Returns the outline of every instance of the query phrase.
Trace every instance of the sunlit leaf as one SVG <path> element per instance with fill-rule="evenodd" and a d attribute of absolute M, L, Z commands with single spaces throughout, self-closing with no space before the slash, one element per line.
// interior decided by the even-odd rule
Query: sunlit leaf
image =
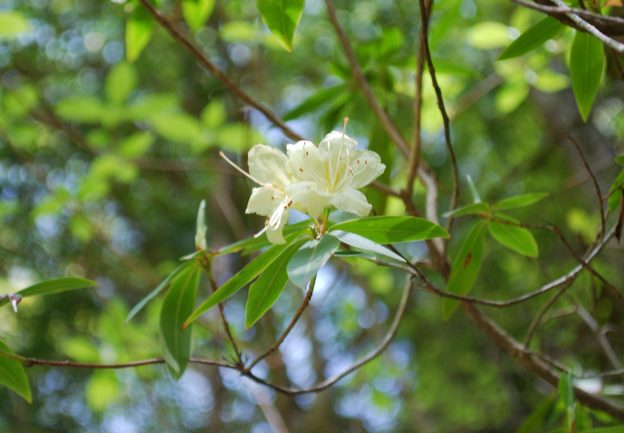
<path fill-rule="evenodd" d="M 570 56 L 569 66 L 573 89 L 579 112 L 584 121 L 587 121 L 599 87 L 604 72 L 605 60 L 604 49 L 601 41 L 588 33 L 577 31 L 573 41 Z"/>
<path fill-rule="evenodd" d="M 153 21 L 150 15 L 141 7 L 135 9 L 126 24 L 125 42 L 126 48 L 126 57 L 129 62 L 134 62 L 140 55 L 151 39 L 153 31 Z"/>
<path fill-rule="evenodd" d="M 315 92 L 294 108 L 283 115 L 284 120 L 289 120 L 296 119 L 306 114 L 313 112 L 336 98 L 336 96 L 342 93 L 346 90 L 345 84 L 340 84 L 338 85 L 329 87 Z"/>
<path fill-rule="evenodd" d="M 510 29 L 506 26 L 500 23 L 492 21 L 483 21 L 469 28 L 466 33 L 467 40 L 473 47 L 484 50 L 506 46 L 511 39 Z"/>
<path fill-rule="evenodd" d="M 28 378 L 23 367 L 22 363 L 3 354 L 2 352 L 8 353 L 12 353 L 8 346 L 4 342 L 0 341 L 0 384 L 14 391 L 30 403 L 32 398 Z"/>
<path fill-rule="evenodd" d="M 302 246 L 300 250 L 296 252 L 288 264 L 287 271 L 289 279 L 298 287 L 304 289 L 309 282 L 318 272 L 321 268 L 331 257 L 340 245 L 340 241 L 336 238 L 330 235 L 326 235 L 319 239 L 312 240 Z"/>
<path fill-rule="evenodd" d="M 473 203 L 453 210 L 453 211 L 447 212 L 442 216 L 446 217 L 458 217 L 472 215 L 480 215 L 485 214 L 489 212 L 489 207 L 487 203 L 480 202 L 478 203 Z"/>
<path fill-rule="evenodd" d="M 14 38 L 28 31 L 30 26 L 26 17 L 22 14 L 16 11 L 2 11 L 0 14 L 0 40 Z"/>
<path fill-rule="evenodd" d="M 384 256 L 402 262 L 406 262 L 403 258 L 394 252 L 387 248 L 362 236 L 352 233 L 346 232 L 339 230 L 332 230 L 329 234 L 339 239 L 343 243 L 360 250 L 378 255 Z"/>
<path fill-rule="evenodd" d="M 155 141 L 154 135 L 149 131 L 141 131 L 127 136 L 119 145 L 117 149 L 118 154 L 127 158 L 135 158 L 144 155 L 149 149 Z"/>
<path fill-rule="evenodd" d="M 257 0 L 257 6 L 263 20 L 271 32 L 278 37 L 284 47 L 288 52 L 292 51 L 292 44 L 295 31 L 303 13 L 304 0 Z"/>
<path fill-rule="evenodd" d="M 353 233 L 360 235 L 380 244 L 394 243 L 426 240 L 438 237 L 446 238 L 450 236 L 445 229 L 426 219 L 422 218 L 402 216 L 378 216 L 355 219 L 346 221 L 335 224 L 330 228 L 333 230 L 340 230 Z"/>
<path fill-rule="evenodd" d="M 67 291 L 92 287 L 96 285 L 95 281 L 74 277 L 64 277 L 62 278 L 52 279 L 35 284 L 19 291 L 17 294 L 22 297 L 38 296 L 55 294 Z M 0 301 L 0 306 L 4 303 Z"/>
<path fill-rule="evenodd" d="M 502 245 L 520 254 L 530 257 L 537 257 L 539 254 L 539 250 L 537 242 L 529 230 L 525 228 L 513 225 L 494 222 L 489 222 L 488 227 L 489 231 L 493 238 Z"/>
<path fill-rule="evenodd" d="M 464 239 L 456 255 L 454 255 L 451 274 L 449 280 L 446 290 L 455 294 L 464 295 L 468 294 L 472 288 L 479 274 L 484 255 L 483 250 L 483 231 L 485 226 L 485 222 L 478 222 L 473 227 Z M 447 298 L 443 299 L 443 315 L 445 319 L 449 318 L 458 305 L 458 301 Z"/>
<path fill-rule="evenodd" d="M 527 193 L 505 198 L 493 205 L 493 210 L 506 210 L 519 208 L 528 206 L 538 202 L 548 196 L 548 193 Z"/>
<path fill-rule="evenodd" d="M 93 96 L 76 96 L 61 101 L 57 104 L 56 109 L 57 114 L 62 118 L 66 120 L 89 123 L 100 123 L 104 115 L 106 108 L 99 99 Z"/>
<path fill-rule="evenodd" d="M 501 53 L 498 60 L 503 60 L 520 56 L 542 45 L 547 41 L 557 35 L 565 26 L 557 20 L 550 17 L 546 17 L 525 31 L 504 50 Z"/>
<path fill-rule="evenodd" d="M 273 305 L 277 300 L 282 292 L 288 281 L 287 266 L 292 257 L 298 249 L 300 245 L 296 243 L 292 245 L 271 264 L 258 278 L 250 287 L 245 312 L 245 327 L 249 328 L 255 324 Z"/>
<path fill-rule="evenodd" d="M 113 67 L 107 76 L 105 85 L 106 95 L 109 101 L 116 104 L 120 104 L 124 102 L 135 88 L 137 81 L 137 75 L 134 66 L 125 62 L 120 62 Z"/>
<path fill-rule="evenodd" d="M 195 32 L 202 28 L 206 21 L 208 19 L 214 8 L 215 0 L 182 0 L 182 12 L 186 22 L 193 32 Z"/>
<path fill-rule="evenodd" d="M 87 384 L 85 393 L 86 401 L 90 409 L 97 413 L 103 412 L 112 404 L 118 400 L 121 389 L 120 383 L 114 371 L 106 371 L 100 370 L 93 373 Z"/>
<path fill-rule="evenodd" d="M 163 301 L 160 317 L 160 334 L 163 345 L 164 358 L 174 377 L 179 378 L 184 372 L 190 356 L 192 329 L 182 327 L 185 320 L 193 310 L 201 269 L 197 266 L 190 266 L 177 274 L 171 281 L 170 287 Z"/>

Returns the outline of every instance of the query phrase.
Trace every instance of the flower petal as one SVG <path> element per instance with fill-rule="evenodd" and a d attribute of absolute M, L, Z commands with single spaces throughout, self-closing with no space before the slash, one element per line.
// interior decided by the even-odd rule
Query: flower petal
<path fill-rule="evenodd" d="M 378 154 L 372 151 L 364 150 L 355 150 L 350 155 L 350 168 L 349 173 L 351 177 L 351 186 L 354 188 L 361 188 L 369 184 L 378 177 L 385 171 L 386 166 L 382 163 Z"/>
<path fill-rule="evenodd" d="M 313 181 L 322 185 L 327 182 L 325 174 L 325 163 L 324 156 L 312 142 L 308 141 L 300 141 L 296 143 L 287 145 L 287 152 L 289 163 L 290 171 L 295 179 L 303 181 Z"/>
<path fill-rule="evenodd" d="M 259 187 L 253 188 L 246 211 L 247 214 L 253 213 L 264 216 L 268 216 L 272 215 L 276 208 L 285 200 L 285 196 L 284 192 L 268 186 Z"/>
<path fill-rule="evenodd" d="M 321 215 L 323 211 L 328 205 L 329 196 L 320 192 L 317 183 L 310 181 L 306 181 L 304 182 L 294 182 L 287 187 L 287 192 L 288 196 L 292 201 L 292 207 L 315 218 Z"/>
<path fill-rule="evenodd" d="M 271 146 L 261 144 L 257 144 L 249 151 L 248 156 L 249 172 L 252 177 L 263 183 L 270 184 L 277 187 L 283 188 L 291 181 L 287 169 L 288 159 L 285 154 Z"/>
<path fill-rule="evenodd" d="M 283 200 L 274 210 L 268 220 L 266 229 L 267 239 L 274 244 L 281 244 L 286 243 L 282 233 L 284 227 L 288 220 L 288 208 L 289 210 L 288 200 Z"/>
<path fill-rule="evenodd" d="M 330 204 L 340 210 L 358 215 L 362 217 L 366 216 L 370 213 L 372 206 L 368 203 L 364 194 L 353 188 L 346 188 L 345 190 L 335 193 L 330 196 Z"/>
<path fill-rule="evenodd" d="M 328 152 L 329 154 L 331 148 L 337 149 L 342 147 L 345 149 L 350 151 L 355 149 L 357 145 L 356 141 L 347 135 L 342 132 L 337 131 L 333 131 L 328 134 L 325 137 L 319 144 L 319 149 L 323 152 Z"/>

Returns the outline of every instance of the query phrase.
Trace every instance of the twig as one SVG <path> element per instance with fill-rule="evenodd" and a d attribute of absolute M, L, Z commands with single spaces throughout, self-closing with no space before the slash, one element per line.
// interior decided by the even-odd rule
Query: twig
<path fill-rule="evenodd" d="M 589 175 L 591 179 L 595 189 L 599 207 L 601 222 L 601 236 L 604 236 L 605 231 L 606 227 L 606 219 L 603 202 L 601 189 L 597 180 L 582 150 L 578 142 L 572 135 L 568 135 L 568 139 L 572 142 L 581 158 L 585 168 Z"/>
<path fill-rule="evenodd" d="M 272 111 L 262 103 L 252 97 L 231 80 L 227 75 L 213 63 L 195 46 L 193 42 L 179 30 L 166 18 L 158 11 L 152 5 L 148 0 L 139 0 L 144 7 L 165 30 L 189 52 L 193 55 L 200 65 L 225 85 L 230 92 L 245 103 L 253 107 L 263 114 L 267 119 L 284 132 L 285 135 L 294 140 L 303 140 L 303 137 L 290 128 L 285 122 Z"/>
<path fill-rule="evenodd" d="M 569 9 L 563 13 L 582 30 L 593 35 L 607 46 L 611 48 L 620 54 L 624 54 L 624 44 L 621 43 L 609 37 L 603 33 L 594 26 L 586 21 L 577 14 L 572 11 L 562 0 L 550 0 L 563 9 Z"/>
<path fill-rule="evenodd" d="M 453 189 L 450 201 L 450 210 L 454 209 L 459 198 L 459 175 L 457 159 L 452 145 L 450 127 L 450 122 L 448 114 L 446 110 L 441 88 L 440 87 L 437 78 L 435 67 L 433 62 L 429 45 L 428 32 L 428 27 L 429 23 L 428 16 L 432 12 L 433 4 L 431 0 L 429 10 L 425 4 L 425 0 L 419 0 L 423 41 L 425 52 L 425 58 L 427 62 L 429 73 L 436 96 L 439 110 L 443 120 L 444 134 L 445 142 L 451 161 L 453 177 Z M 446 226 L 451 229 L 453 218 L 449 218 Z"/>
<path fill-rule="evenodd" d="M 600 327 L 596 321 L 586 309 L 579 304 L 577 304 L 576 312 L 595 335 L 606 356 L 613 367 L 617 370 L 621 370 L 623 367 L 622 363 L 619 359 L 610 343 L 602 331 L 601 333 Z"/>
<path fill-rule="evenodd" d="M 567 290 L 571 286 L 573 281 L 569 281 L 569 282 L 563 285 L 560 290 L 551 297 L 542 307 L 536 316 L 531 323 L 527 332 L 524 342 L 524 347 L 528 348 L 535 332 L 542 322 L 543 318 L 547 312 L 555 303 Z"/>
<path fill-rule="evenodd" d="M 523 0 L 511 0 L 514 2 L 522 6 L 542 12 L 543 12 L 549 15 L 562 16 L 560 15 L 566 16 L 571 13 L 575 15 L 603 23 L 616 25 L 620 26 L 624 23 L 624 19 L 617 17 L 600 15 L 587 10 L 570 8 L 566 5 L 562 7 L 550 6 Z"/>
<path fill-rule="evenodd" d="M 246 372 L 250 372 L 253 367 L 258 363 L 275 352 L 287 337 L 291 331 L 298 322 L 303 313 L 309 304 L 313 294 L 316 281 L 316 275 L 310 282 L 305 296 L 301 304 L 285 329 L 271 347 L 252 361 L 245 369 Z"/>
<path fill-rule="evenodd" d="M 411 276 L 407 281 L 405 285 L 400 303 L 390 327 L 380 344 L 359 360 L 341 372 L 313 386 L 305 388 L 295 388 L 285 387 L 273 384 L 257 376 L 250 372 L 246 375 L 257 382 L 270 387 L 278 392 L 289 395 L 298 395 L 308 393 L 313 393 L 322 391 L 330 387 L 343 378 L 363 366 L 377 357 L 385 350 L 395 337 L 407 307 L 408 303 L 413 287 L 413 282 Z"/>
<path fill-rule="evenodd" d="M 406 157 L 410 154 L 409 145 L 387 113 L 380 105 L 363 73 L 361 68 L 358 62 L 354 51 L 345 32 L 337 18 L 336 11 L 333 0 L 325 0 L 327 10 L 331 25 L 333 26 L 356 81 L 365 98 L 386 132 Z"/>

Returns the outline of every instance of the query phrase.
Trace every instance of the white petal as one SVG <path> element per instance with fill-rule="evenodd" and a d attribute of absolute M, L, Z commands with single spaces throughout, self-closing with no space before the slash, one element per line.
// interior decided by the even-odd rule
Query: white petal
<path fill-rule="evenodd" d="M 320 151 L 326 155 L 326 177 L 328 181 L 330 191 L 336 191 L 343 188 L 344 180 L 348 173 L 348 168 L 349 156 L 355 149 L 357 143 L 345 134 L 335 131 L 330 133 L 323 139 L 319 145 Z"/>
<path fill-rule="evenodd" d="M 357 147 L 357 142 L 353 139 L 347 135 L 342 132 L 337 131 L 333 131 L 328 134 L 325 137 L 319 144 L 319 150 L 329 152 L 331 147 L 335 149 L 342 147 L 349 150 L 353 150 Z"/>
<path fill-rule="evenodd" d="M 267 237 L 270 242 L 274 244 L 281 244 L 286 243 L 282 233 L 284 227 L 288 220 L 288 201 L 284 199 L 278 206 L 270 217 L 267 226 L 266 231 Z"/>
<path fill-rule="evenodd" d="M 331 195 L 330 200 L 330 204 L 340 210 L 358 215 L 362 217 L 366 216 L 370 213 L 372 206 L 368 203 L 364 194 L 353 188 L 348 188 L 340 192 Z"/>
<path fill-rule="evenodd" d="M 272 215 L 276 208 L 285 200 L 285 196 L 284 192 L 268 186 L 259 187 L 253 188 L 246 211 L 247 214 L 252 213 L 264 216 L 268 216 Z"/>
<path fill-rule="evenodd" d="M 360 188 L 369 184 L 383 173 L 386 167 L 382 162 L 378 154 L 372 151 L 364 150 L 356 150 L 350 154 L 350 167 L 349 174 L 352 178 L 350 183 L 353 188 Z"/>
<path fill-rule="evenodd" d="M 309 181 L 304 182 L 294 182 L 287 187 L 287 192 L 288 196 L 292 201 L 292 207 L 315 218 L 321 215 L 323 211 L 328 205 L 329 195 L 319 190 L 317 183 Z"/>
<path fill-rule="evenodd" d="M 296 143 L 287 145 L 287 152 L 289 163 L 290 171 L 295 179 L 303 181 L 313 181 L 317 182 L 321 185 L 326 182 L 324 156 L 312 142 L 308 141 L 300 141 Z"/>
<path fill-rule="evenodd" d="M 252 177 L 262 182 L 282 188 L 291 181 L 288 172 L 288 159 L 285 154 L 271 146 L 261 144 L 257 144 L 249 151 L 248 156 L 249 172 Z"/>

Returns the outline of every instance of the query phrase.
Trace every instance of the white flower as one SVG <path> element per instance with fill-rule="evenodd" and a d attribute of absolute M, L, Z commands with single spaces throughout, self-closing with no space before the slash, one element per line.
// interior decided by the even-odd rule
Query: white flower
<path fill-rule="evenodd" d="M 371 207 L 366 198 L 358 189 L 369 184 L 385 171 L 385 166 L 381 161 L 379 155 L 372 151 L 356 149 L 357 142 L 343 133 L 334 131 L 328 134 L 321 142 L 318 148 L 312 143 L 308 141 L 301 141 L 287 146 L 288 161 L 291 174 L 299 189 L 306 191 L 306 198 L 307 212 L 314 217 L 318 216 L 324 208 L 332 206 L 340 210 L 364 217 L 370 213 Z"/>
<path fill-rule="evenodd" d="M 270 242 L 280 244 L 285 242 L 282 233 L 283 228 L 288 219 L 288 210 L 293 201 L 288 197 L 286 189 L 292 181 L 288 171 L 288 161 L 286 155 L 271 146 L 257 144 L 250 151 L 248 155 L 250 178 L 262 186 L 253 188 L 245 213 L 253 213 L 267 217 L 266 232 Z"/>

